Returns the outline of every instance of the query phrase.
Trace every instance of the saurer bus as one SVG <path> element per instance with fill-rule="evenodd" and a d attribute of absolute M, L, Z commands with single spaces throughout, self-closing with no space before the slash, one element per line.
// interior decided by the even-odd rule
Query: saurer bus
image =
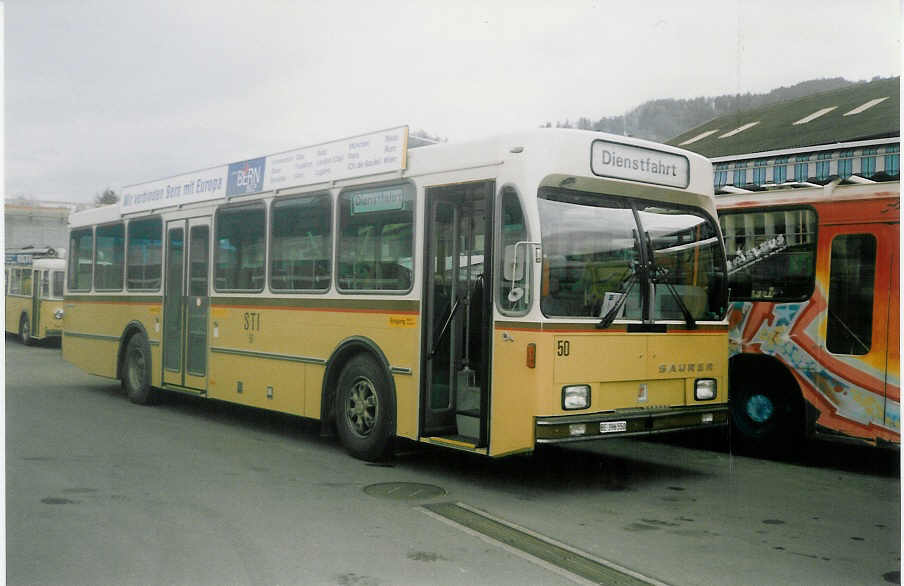
<path fill-rule="evenodd" d="M 351 455 L 366 459 L 382 458 L 396 437 L 492 456 L 527 452 L 542 444 L 727 426 L 727 286 L 725 256 L 714 204 L 712 164 L 694 153 L 637 139 L 577 130 L 541 129 L 466 143 L 408 148 L 405 126 L 125 187 L 120 205 L 72 214 L 63 358 L 92 373 L 121 380 L 128 397 L 136 403 L 151 403 L 164 389 L 317 419 L 335 431 Z"/>

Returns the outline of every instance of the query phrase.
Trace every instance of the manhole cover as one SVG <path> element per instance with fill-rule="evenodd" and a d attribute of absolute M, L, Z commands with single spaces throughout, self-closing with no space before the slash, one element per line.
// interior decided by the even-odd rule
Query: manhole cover
<path fill-rule="evenodd" d="M 440 487 L 433 485 L 419 483 L 403 482 L 391 482 L 389 483 L 381 483 L 375 484 L 365 487 L 364 492 L 369 495 L 377 497 L 403 501 L 410 500 L 428 499 L 444 495 L 446 494 L 445 490 Z"/>

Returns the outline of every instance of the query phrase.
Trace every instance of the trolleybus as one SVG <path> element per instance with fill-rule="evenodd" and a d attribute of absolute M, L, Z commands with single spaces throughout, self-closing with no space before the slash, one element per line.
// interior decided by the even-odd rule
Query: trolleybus
<path fill-rule="evenodd" d="M 541 129 L 479 141 L 408 149 L 406 126 L 126 187 L 120 205 L 72 214 L 63 357 L 93 374 L 119 379 L 132 402 L 151 403 L 162 388 L 321 420 L 356 458 L 380 459 L 396 437 L 492 456 L 530 451 L 537 445 L 727 425 L 727 293 L 724 251 L 714 204 L 711 163 L 696 154 L 642 140 L 576 130 Z"/>
<path fill-rule="evenodd" d="M 825 166 L 825 185 L 814 184 L 808 171 L 802 171 L 797 181 L 740 189 L 716 196 L 727 251 L 730 294 L 731 352 L 730 375 L 732 420 L 735 436 L 750 447 L 767 451 L 785 451 L 794 440 L 815 436 L 884 445 L 900 443 L 899 320 L 899 225 L 900 197 L 897 167 L 897 141 L 886 140 L 892 160 L 884 161 L 877 144 L 826 146 L 819 151 Z M 762 169 L 788 165 L 789 154 L 781 151 L 759 165 Z M 813 148 L 790 152 L 796 161 L 812 158 Z M 787 177 L 785 170 L 775 176 Z"/>
<path fill-rule="evenodd" d="M 17 335 L 23 344 L 29 345 L 38 340 L 58 338 L 62 335 L 63 325 L 63 289 L 65 268 L 64 251 L 47 247 L 7 250 L 5 254 L 5 282 L 6 292 L 5 331 Z"/>

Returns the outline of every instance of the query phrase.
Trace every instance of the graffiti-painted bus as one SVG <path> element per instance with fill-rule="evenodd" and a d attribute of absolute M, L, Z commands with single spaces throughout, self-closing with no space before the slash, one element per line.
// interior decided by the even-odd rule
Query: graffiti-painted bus
<path fill-rule="evenodd" d="M 878 174 L 879 182 L 857 174 L 829 176 L 825 186 L 804 180 L 756 190 L 734 188 L 716 198 L 726 246 L 730 293 L 730 400 L 733 438 L 752 448 L 771 451 L 785 449 L 790 441 L 814 436 L 853 440 L 874 445 L 900 444 L 899 325 L 899 181 L 890 173 Z M 886 165 L 886 170 L 897 169 L 897 159 Z"/>

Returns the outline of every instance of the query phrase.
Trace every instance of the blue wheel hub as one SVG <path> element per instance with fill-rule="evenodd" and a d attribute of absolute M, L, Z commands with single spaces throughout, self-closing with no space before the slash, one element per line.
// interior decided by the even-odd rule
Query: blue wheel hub
<path fill-rule="evenodd" d="M 774 414 L 775 408 L 772 400 L 766 396 L 761 394 L 757 394 L 752 396 L 747 400 L 745 408 L 747 414 L 750 419 L 755 422 L 761 424 L 770 420 Z"/>

